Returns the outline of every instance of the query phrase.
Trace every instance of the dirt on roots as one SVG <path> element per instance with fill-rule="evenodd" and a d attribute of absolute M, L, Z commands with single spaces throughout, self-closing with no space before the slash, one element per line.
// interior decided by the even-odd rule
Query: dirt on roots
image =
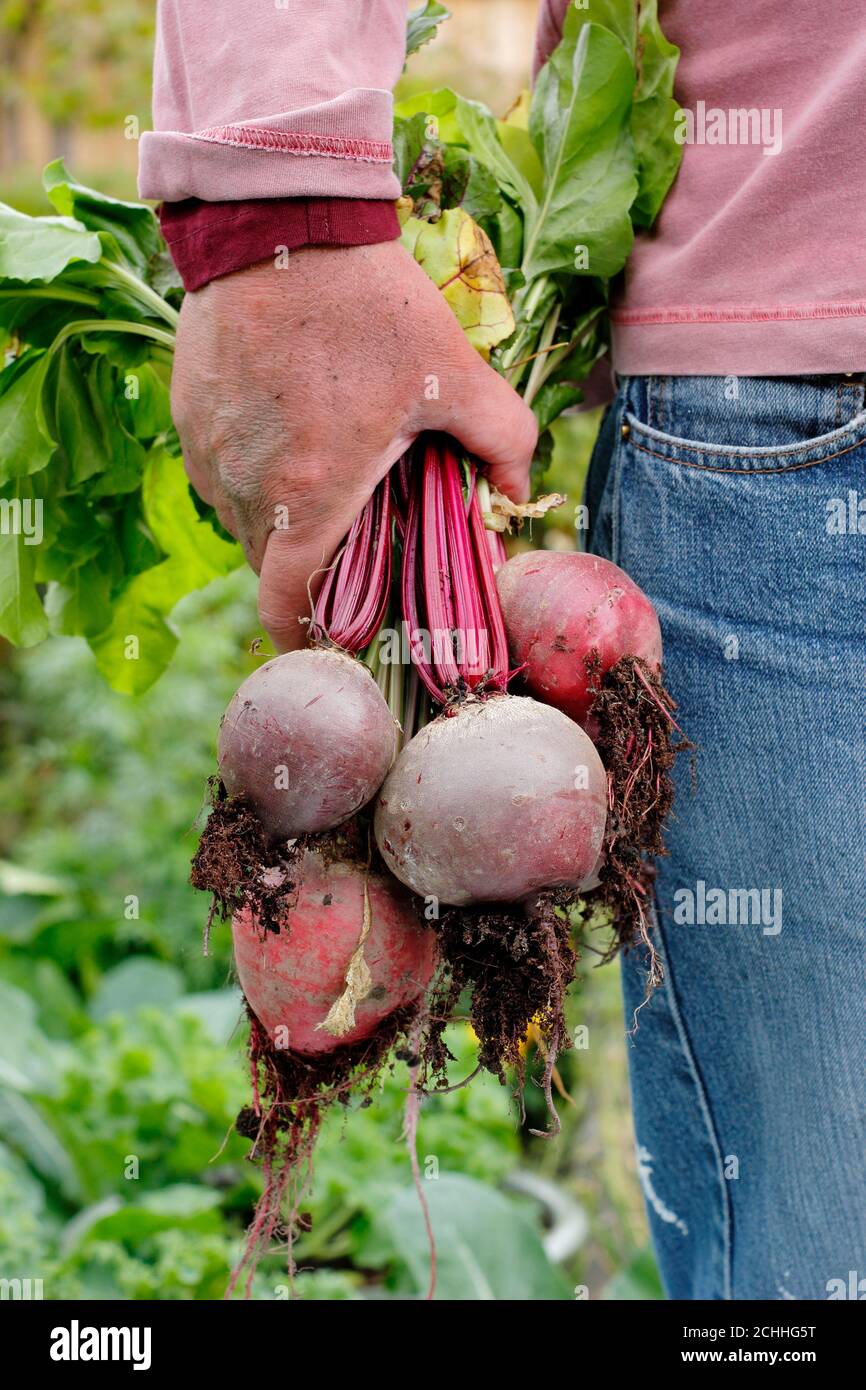
<path fill-rule="evenodd" d="M 251 803 L 245 797 L 229 797 L 219 777 L 212 777 L 208 782 L 210 807 L 208 819 L 192 862 L 190 880 L 193 887 L 211 895 L 211 906 L 205 930 L 205 951 L 209 930 L 214 920 L 226 922 L 245 907 L 252 911 L 261 929 L 278 933 L 296 897 L 298 863 L 306 849 L 314 849 L 326 863 L 339 860 L 367 866 L 370 862 L 370 838 L 367 830 L 355 818 L 329 833 L 304 835 L 291 840 L 270 842 Z"/>
<path fill-rule="evenodd" d="M 384 1019 L 370 1038 L 313 1057 L 278 1048 L 247 1003 L 252 1103 L 241 1110 L 234 1127 L 253 1143 L 248 1158 L 262 1167 L 265 1183 L 250 1226 L 242 1258 L 233 1273 L 226 1295 L 231 1296 L 244 1276 L 244 1293 L 249 1297 L 257 1265 L 274 1240 L 282 1239 L 288 1248 L 288 1278 L 294 1277 L 293 1244 L 303 1225 L 299 1209 L 312 1177 L 313 1153 L 322 1121 L 329 1109 L 358 1102 L 366 1105 L 397 1043 L 418 1017 L 418 1005 L 409 1006 Z M 191 868 L 191 884 L 212 897 L 205 933 L 205 950 L 213 919 L 227 921 L 246 908 L 256 916 L 261 931 L 291 931 L 291 913 L 299 887 L 298 863 L 306 849 L 313 849 L 327 862 L 349 862 L 369 867 L 371 855 L 369 830 L 356 819 L 327 834 L 305 836 L 275 844 L 270 844 L 251 804 L 242 797 L 230 798 L 218 777 L 209 782 L 211 809 Z"/>
<path fill-rule="evenodd" d="M 371 1037 L 320 1056 L 306 1057 L 276 1048 L 254 1013 L 247 1006 L 250 1028 L 249 1057 L 253 1103 L 240 1111 L 234 1125 L 240 1135 L 253 1141 L 249 1159 L 261 1165 L 265 1182 L 248 1232 L 244 1250 L 225 1294 L 230 1299 L 243 1275 L 245 1297 L 250 1297 L 255 1270 L 275 1240 L 282 1241 L 287 1252 L 287 1271 L 290 1282 L 296 1273 L 293 1255 L 294 1242 L 306 1225 L 300 1209 L 312 1183 L 314 1150 L 323 1119 L 336 1106 L 359 1102 L 369 1105 L 380 1078 L 400 1038 L 405 1036 L 418 1014 L 418 1005 L 409 1006 L 385 1019 Z"/>
<path fill-rule="evenodd" d="M 506 1068 L 514 1075 L 513 1094 L 524 1120 L 525 1048 L 529 1027 L 533 1024 L 545 1055 L 544 1089 L 551 1125 L 544 1138 L 558 1132 L 559 1123 L 550 1092 L 557 1056 L 569 1042 L 564 1010 L 566 993 L 575 975 L 578 957 L 571 940 L 571 930 L 563 895 L 551 892 L 538 895 L 530 904 L 511 906 L 496 904 L 446 910 L 435 924 L 443 969 L 432 995 L 421 1053 L 422 1075 L 427 1088 L 444 1088 L 447 1063 L 451 1058 L 443 1034 L 465 991 L 470 999 L 468 1019 L 479 1041 L 479 1070 L 486 1069 L 506 1083 Z"/>
<path fill-rule="evenodd" d="M 671 772 L 679 752 L 695 749 L 673 717 L 678 706 L 652 667 L 638 657 L 626 656 L 602 676 L 596 652 L 586 662 L 594 697 L 591 712 L 594 740 L 608 777 L 608 818 L 598 887 L 585 895 L 590 903 L 606 906 L 612 915 L 616 941 L 608 954 L 640 945 L 646 953 L 648 995 L 662 980 L 661 965 L 652 940 L 649 905 L 655 873 L 654 859 L 667 854 L 663 832 L 673 804 L 674 790 Z"/>

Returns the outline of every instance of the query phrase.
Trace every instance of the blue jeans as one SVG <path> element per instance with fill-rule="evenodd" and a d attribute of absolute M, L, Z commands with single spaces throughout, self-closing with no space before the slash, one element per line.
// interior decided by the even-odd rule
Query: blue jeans
<path fill-rule="evenodd" d="M 695 784 L 685 755 L 676 771 L 677 797 L 656 882 L 657 938 L 667 975 L 628 1041 L 638 1162 L 655 1247 L 668 1297 L 676 1299 L 866 1299 L 866 860 L 864 694 L 866 671 L 866 400 L 861 376 L 784 379 L 669 377 L 623 379 L 602 427 L 587 482 L 591 549 L 621 565 L 655 602 L 664 636 L 666 684 L 679 702 L 681 727 L 698 746 Z M 643 996 L 644 974 L 635 952 L 622 962 L 628 1023 Z"/>

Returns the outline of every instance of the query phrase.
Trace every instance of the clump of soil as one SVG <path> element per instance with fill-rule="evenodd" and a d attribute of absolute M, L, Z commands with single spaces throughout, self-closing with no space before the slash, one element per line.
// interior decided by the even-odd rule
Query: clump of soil
<path fill-rule="evenodd" d="M 575 975 L 577 959 L 561 894 L 543 893 L 526 906 L 505 907 L 500 904 L 447 910 L 435 925 L 445 969 L 432 998 L 422 1051 L 424 1084 L 443 1087 L 447 1063 L 451 1059 L 443 1034 L 465 990 L 471 995 L 469 1021 L 479 1040 L 479 1069 L 485 1068 L 505 1083 L 507 1067 L 515 1076 L 514 1096 L 525 1119 L 522 1097 L 525 1080 L 525 1046 L 529 1024 L 534 1024 L 545 1050 L 546 1062 L 543 1084 L 552 1126 L 545 1136 L 558 1133 L 559 1124 L 550 1091 L 557 1055 L 569 1042 L 564 1010 L 565 994 Z"/>
<path fill-rule="evenodd" d="M 277 932 L 294 888 L 290 870 L 297 853 L 294 845 L 270 846 L 262 826 L 251 804 L 243 797 L 229 797 L 220 779 L 216 776 L 209 778 L 210 812 L 191 866 L 190 881 L 193 887 L 211 895 L 211 904 L 205 930 L 205 954 L 210 929 L 215 918 L 226 923 L 246 905 L 253 909 L 265 929 Z"/>
<path fill-rule="evenodd" d="M 249 908 L 258 920 L 261 929 L 278 933 L 296 892 L 296 865 L 306 848 L 314 847 L 327 863 L 338 860 L 366 864 L 370 859 L 369 838 L 357 821 L 350 821 L 332 832 L 270 843 L 252 805 L 243 797 L 229 797 L 219 777 L 209 778 L 210 813 L 191 866 L 190 882 L 196 889 L 211 894 L 211 905 L 205 929 L 205 946 L 214 918 L 227 923 L 242 908 Z"/>
<path fill-rule="evenodd" d="M 647 994 L 662 981 L 661 965 L 652 940 L 647 911 L 656 857 L 667 855 L 663 831 L 672 806 L 674 789 L 670 773 L 679 752 L 695 748 L 673 718 L 677 705 L 652 668 L 641 658 L 626 656 L 601 677 L 599 656 L 595 652 L 586 662 L 594 697 L 591 713 L 596 725 L 593 738 L 607 772 L 609 796 L 608 820 L 598 887 L 586 896 L 593 903 L 601 903 L 611 910 L 616 939 L 611 952 L 641 943 L 647 952 Z"/>

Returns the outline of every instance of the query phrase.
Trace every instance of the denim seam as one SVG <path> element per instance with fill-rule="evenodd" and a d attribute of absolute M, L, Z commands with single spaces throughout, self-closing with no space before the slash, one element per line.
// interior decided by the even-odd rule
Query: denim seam
<path fill-rule="evenodd" d="M 861 440 L 866 439 L 866 410 L 862 410 L 847 421 L 845 425 L 812 437 L 800 443 L 765 446 L 729 445 L 679 436 L 670 431 L 660 430 L 641 420 L 636 410 L 626 411 L 629 427 L 648 436 L 660 445 L 688 452 L 709 454 L 715 457 L 767 459 L 771 460 L 799 456 L 823 448 L 830 448 L 842 439 L 855 437 Z"/>
<path fill-rule="evenodd" d="M 710 1142 L 716 1157 L 723 1222 L 722 1262 L 723 1266 L 723 1301 L 732 1301 L 732 1221 L 729 1191 L 726 1186 L 720 1144 L 705 1088 L 694 1055 L 686 1027 L 681 1012 L 656 893 L 653 893 L 655 928 L 661 941 L 671 1010 L 685 1059 L 696 1088 L 700 1107 Z"/>
<path fill-rule="evenodd" d="M 853 380 L 846 380 L 844 378 L 839 380 L 838 389 L 836 428 L 843 428 L 842 418 L 844 410 L 849 407 L 855 416 L 863 411 L 863 391 L 862 384 Z M 845 397 L 850 392 L 850 398 Z"/>
<path fill-rule="evenodd" d="M 624 441 L 622 431 L 625 412 L 625 401 L 619 413 L 616 430 L 616 445 L 611 465 L 610 487 L 611 491 L 611 559 L 614 564 L 618 564 L 620 555 L 620 537 L 621 481 L 624 451 Z"/>
<path fill-rule="evenodd" d="M 632 436 L 630 441 L 635 448 L 653 457 L 674 465 L 705 471 L 748 476 L 757 475 L 775 475 L 819 466 L 860 448 L 865 440 L 858 439 L 840 450 L 813 460 L 773 467 L 731 468 L 720 464 L 716 465 L 696 463 L 674 456 L 670 456 L 651 449 L 640 443 Z M 730 456 L 745 458 L 749 455 L 743 454 Z M 713 452 L 708 449 L 707 453 Z"/>

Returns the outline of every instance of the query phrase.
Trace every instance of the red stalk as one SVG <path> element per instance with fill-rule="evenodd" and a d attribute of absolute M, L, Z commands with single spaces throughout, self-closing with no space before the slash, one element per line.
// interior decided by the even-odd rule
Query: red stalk
<path fill-rule="evenodd" d="M 432 662 L 437 675 L 444 686 L 455 686 L 461 674 L 454 656 L 452 637 L 456 621 L 451 584 L 441 461 L 438 449 L 429 442 L 425 451 L 423 470 L 423 531 L 420 555 L 426 603 L 427 620 Z"/>
<path fill-rule="evenodd" d="M 404 537 L 403 612 L 410 633 L 410 652 L 424 686 L 439 703 L 445 703 L 449 692 L 475 689 L 483 683 L 504 690 L 508 679 L 507 643 L 495 582 L 493 562 L 476 492 L 474 465 L 470 466 L 468 496 L 464 491 L 464 472 L 458 456 L 447 442 L 432 438 L 425 441 L 423 461 L 416 459 L 414 484 L 411 489 Z M 422 642 L 419 638 L 422 621 L 426 621 Z"/>
<path fill-rule="evenodd" d="M 463 678 L 473 688 L 485 677 L 490 665 L 488 635 L 482 599 L 478 589 L 472 551 L 472 540 L 467 523 L 467 505 L 464 499 L 460 466 L 452 452 L 445 448 L 442 457 L 441 472 L 449 559 L 449 571 L 454 601 L 457 658 Z M 470 497 L 474 497 L 474 469 Z"/>
<path fill-rule="evenodd" d="M 392 532 L 402 544 L 402 615 L 408 630 L 411 659 L 425 688 L 437 703 L 446 704 L 449 694 L 487 686 L 505 690 L 508 679 L 507 645 L 495 581 L 495 566 L 505 553 L 501 537 L 485 529 L 477 495 L 475 464 L 466 469 L 448 440 L 427 435 L 412 458 L 404 455 L 378 487 L 352 527 L 342 550 L 326 575 L 315 606 L 313 635 L 326 637 L 340 648 L 356 655 L 371 643 L 384 619 L 391 583 Z"/>
<path fill-rule="evenodd" d="M 388 600 L 391 578 L 391 529 L 392 511 L 389 479 L 385 479 L 377 487 L 372 497 L 353 524 L 346 542 L 335 563 L 327 573 L 315 606 L 314 630 L 325 634 L 334 644 L 355 655 L 369 644 L 381 626 Z"/>
<path fill-rule="evenodd" d="M 473 490 L 469 518 L 473 538 L 478 579 L 492 651 L 491 680 L 500 689 L 505 690 L 509 676 L 509 659 L 507 638 L 495 578 L 495 573 L 487 538 L 491 533 L 485 528 L 476 492 Z"/>
<path fill-rule="evenodd" d="M 414 483 L 409 489 L 408 508 L 403 541 L 402 600 L 403 617 L 408 633 L 411 658 L 425 687 L 434 700 L 441 703 L 444 698 L 444 692 L 436 683 L 433 672 L 426 657 L 423 641 L 419 641 L 423 634 L 419 616 L 418 593 L 418 572 L 420 567 L 422 500 L 423 475 L 418 468 Z"/>

